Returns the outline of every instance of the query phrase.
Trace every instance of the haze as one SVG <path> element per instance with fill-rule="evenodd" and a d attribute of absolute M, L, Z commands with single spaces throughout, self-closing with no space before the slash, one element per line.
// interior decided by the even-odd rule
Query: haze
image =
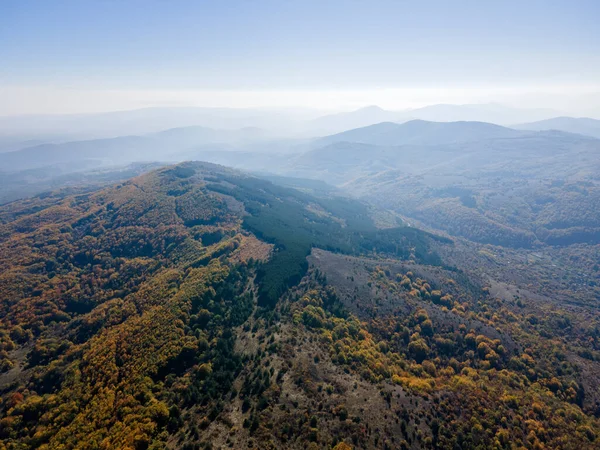
<path fill-rule="evenodd" d="M 513 107 L 550 108 L 567 115 L 600 117 L 600 32 L 597 23 L 600 7 L 596 1 L 506 1 L 502 2 L 392 1 L 358 2 L 280 2 L 161 2 L 7 1 L 0 4 L 0 115 L 87 113 L 153 107 L 178 106 L 253 108 L 308 108 L 323 111 L 349 110 L 372 105 L 396 111 L 441 103 L 465 104 L 499 102 Z"/>

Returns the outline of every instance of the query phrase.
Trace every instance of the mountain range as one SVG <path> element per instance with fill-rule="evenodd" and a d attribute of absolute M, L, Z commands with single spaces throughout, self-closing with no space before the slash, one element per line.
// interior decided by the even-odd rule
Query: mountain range
<path fill-rule="evenodd" d="M 337 142 L 353 142 L 376 145 L 426 145 L 449 144 L 490 139 L 519 137 L 526 133 L 489 123 L 479 122 L 432 122 L 421 120 L 412 120 L 401 124 L 386 122 L 347 131 L 330 136 L 322 138 L 316 142 L 325 144 Z"/>
<path fill-rule="evenodd" d="M 600 242 L 600 222 L 594 213 L 600 200 L 600 187 L 597 176 L 600 171 L 600 140 L 587 136 L 559 131 L 523 131 L 477 122 L 436 123 L 421 121 L 411 121 L 403 124 L 385 123 L 365 127 L 322 138 L 313 142 L 315 148 L 301 154 L 274 170 L 292 176 L 314 178 L 329 182 L 381 208 L 391 210 L 431 227 L 478 242 L 506 246 L 531 248 L 541 244 L 565 245 Z"/>
<path fill-rule="evenodd" d="M 561 114 L 557 111 L 546 109 L 533 109 L 513 108 L 498 104 L 491 103 L 489 104 L 471 104 L 461 105 L 441 104 L 400 111 L 392 111 L 383 109 L 377 106 L 370 106 L 353 111 L 324 116 L 312 121 L 311 126 L 322 134 L 334 133 L 384 122 L 390 122 L 401 123 L 416 119 L 439 122 L 474 121 L 487 122 L 502 125 L 511 125 L 519 122 L 532 121 L 554 117 Z"/>
<path fill-rule="evenodd" d="M 0 166 L 9 171 L 30 169 L 60 164 L 80 164 L 84 167 L 115 165 L 139 161 L 151 161 L 168 159 L 171 155 L 207 145 L 233 147 L 267 140 L 264 130 L 249 127 L 237 130 L 217 130 L 211 128 L 196 126 L 169 129 L 159 132 L 141 136 L 122 136 L 113 138 L 76 141 L 54 144 L 44 144 L 25 148 L 18 151 L 0 153 Z"/>
<path fill-rule="evenodd" d="M 533 130 L 537 131 L 552 130 L 557 130 L 599 138 L 600 138 L 600 120 L 588 118 L 558 117 L 535 122 L 516 125 L 512 128 L 523 130 Z"/>
<path fill-rule="evenodd" d="M 400 111 L 385 110 L 377 106 L 370 106 L 353 111 L 322 115 L 324 112 L 302 109 L 256 109 L 177 107 L 159 107 L 91 114 L 52 115 L 0 117 L 0 152 L 16 150 L 37 144 L 89 140 L 130 135 L 145 135 L 172 128 L 193 127 L 197 126 L 221 130 L 235 130 L 245 128 L 260 128 L 267 135 L 277 139 L 304 138 L 327 135 L 383 122 L 393 122 L 400 123 L 415 119 L 444 122 L 461 121 L 481 121 L 504 125 L 530 122 L 565 115 L 553 110 L 515 108 L 497 104 L 450 105 L 441 104 Z"/>

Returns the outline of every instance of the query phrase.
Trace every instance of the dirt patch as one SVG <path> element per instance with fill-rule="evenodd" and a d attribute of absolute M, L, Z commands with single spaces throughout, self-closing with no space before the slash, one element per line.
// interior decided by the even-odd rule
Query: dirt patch
<path fill-rule="evenodd" d="M 256 261 L 265 261 L 269 259 L 273 250 L 273 245 L 262 241 L 258 239 L 253 235 L 246 236 L 243 236 L 238 247 L 230 256 L 230 260 L 237 262 L 246 262 L 252 259 Z"/>
<path fill-rule="evenodd" d="M 25 371 L 25 366 L 28 353 L 30 349 L 29 347 L 21 347 L 10 352 L 9 353 L 9 359 L 13 362 L 14 366 L 8 371 L 0 375 L 0 390 L 11 384 L 22 379 Z"/>

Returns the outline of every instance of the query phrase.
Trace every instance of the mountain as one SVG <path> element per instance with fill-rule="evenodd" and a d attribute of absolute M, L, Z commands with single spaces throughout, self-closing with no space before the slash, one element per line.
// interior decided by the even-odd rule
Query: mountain
<path fill-rule="evenodd" d="M 431 105 L 406 111 L 406 114 L 415 118 L 430 121 L 448 122 L 461 121 L 476 121 L 487 122 L 502 125 L 509 125 L 520 122 L 526 122 L 545 119 L 556 116 L 559 112 L 549 109 L 538 109 L 516 108 L 494 103 L 486 104 L 467 104 L 463 105 L 443 104 Z"/>
<path fill-rule="evenodd" d="M 57 143 L 66 141 L 70 141 L 65 136 L 53 135 L 50 134 L 44 135 L 33 134 L 35 135 L 22 135 L 0 136 L 0 153 L 15 151 L 25 148 L 50 143 Z"/>
<path fill-rule="evenodd" d="M 403 124 L 385 123 L 350 131 L 315 141 L 315 149 L 297 156 L 278 168 L 278 173 L 290 176 L 315 178 L 331 183 L 383 209 L 391 210 L 430 227 L 477 242 L 519 248 L 532 248 L 542 245 L 567 246 L 582 243 L 593 245 L 600 242 L 600 223 L 595 213 L 600 197 L 600 186 L 597 181 L 600 173 L 600 140 L 581 135 L 552 130 L 536 132 L 514 130 L 493 125 L 469 122 L 443 123 L 414 121 Z"/>
<path fill-rule="evenodd" d="M 560 447 L 564 441 L 580 448 L 593 448 L 600 433 L 600 422 L 594 414 L 599 404 L 597 331 L 600 321 L 591 304 L 581 303 L 577 308 L 559 302 L 557 286 L 565 277 L 553 277 L 529 289 L 499 281 L 497 267 L 519 264 L 513 255 L 470 247 L 465 243 L 393 223 L 394 216 L 353 199 L 335 196 L 319 182 L 273 178 L 278 184 L 209 163 L 186 163 L 159 169 L 111 186 L 86 190 L 62 190 L 0 206 L 0 445 L 9 448 L 117 448 L 121 449 L 256 448 L 459 448 L 472 449 L 506 445 Z M 280 184 L 309 187 L 324 194 L 318 197 Z M 386 215 L 386 227 L 377 227 L 374 217 Z"/>
<path fill-rule="evenodd" d="M 354 179 L 370 174 L 374 174 L 394 168 L 400 168 L 405 173 L 410 173 L 412 164 L 412 155 L 424 152 L 422 146 L 383 146 L 351 142 L 334 142 L 299 155 L 288 160 L 278 168 L 279 172 L 292 176 L 304 176 L 319 179 L 335 185 L 342 185 Z M 433 154 L 432 150 L 427 148 L 428 153 Z"/>
<path fill-rule="evenodd" d="M 547 130 L 556 130 L 599 138 L 600 138 L 600 120 L 588 118 L 556 117 L 555 118 L 534 122 L 511 126 L 516 129 L 540 131 Z"/>
<path fill-rule="evenodd" d="M 392 146 L 403 145 L 425 145 L 448 144 L 489 139 L 521 137 L 523 132 L 488 123 L 478 122 L 431 122 L 420 120 L 414 120 L 401 124 L 387 122 L 351 130 L 319 139 L 316 144 L 324 144 L 336 142 L 351 142 L 367 144 Z"/>
<path fill-rule="evenodd" d="M 510 125 L 520 121 L 530 121 L 550 118 L 557 115 L 557 111 L 544 109 L 526 109 L 509 107 L 504 105 L 492 103 L 488 104 L 468 104 L 464 105 L 444 104 L 431 105 L 419 108 L 397 111 L 386 110 L 376 106 L 370 106 L 353 111 L 323 116 L 308 122 L 307 127 L 315 134 L 338 133 L 347 130 L 369 126 L 384 122 L 404 123 L 415 119 L 436 122 L 478 121 L 503 125 Z"/>
<path fill-rule="evenodd" d="M 261 129 L 253 128 L 245 128 L 237 130 L 218 130 L 205 127 L 194 126 L 170 129 L 142 136 L 124 136 L 115 138 L 68 142 L 56 144 L 46 144 L 30 147 L 18 151 L 0 153 L 0 164 L 5 171 L 12 171 L 39 168 L 46 166 L 59 166 L 68 165 L 74 169 L 116 165 L 142 161 L 168 160 L 172 155 L 208 145 L 224 144 L 228 146 L 242 145 L 261 141 L 266 139 L 265 134 Z"/>
<path fill-rule="evenodd" d="M 25 148 L 28 141 L 42 144 L 112 138 L 120 136 L 145 135 L 172 128 L 202 127 L 218 130 L 237 130 L 245 128 L 258 128 L 264 130 L 266 134 L 280 139 L 303 138 L 326 135 L 384 122 L 402 123 L 414 119 L 445 122 L 458 121 L 481 121 L 505 125 L 536 121 L 561 115 L 556 111 L 513 108 L 496 104 L 475 104 L 471 105 L 432 105 L 421 108 L 397 111 L 386 110 L 376 106 L 368 106 L 357 110 L 321 116 L 318 111 L 295 109 L 208 108 L 188 107 L 158 107 L 90 114 L 17 116 L 0 117 L 0 152 Z"/>

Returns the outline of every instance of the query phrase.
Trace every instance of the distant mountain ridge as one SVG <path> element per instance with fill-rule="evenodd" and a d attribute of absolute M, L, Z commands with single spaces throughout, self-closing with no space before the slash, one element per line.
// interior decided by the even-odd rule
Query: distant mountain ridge
<path fill-rule="evenodd" d="M 488 104 L 465 104 L 461 105 L 447 104 L 438 104 L 417 108 L 397 111 L 387 110 L 375 105 L 364 107 L 356 110 L 323 116 L 311 121 L 309 127 L 317 131 L 335 133 L 350 129 L 363 127 L 383 122 L 391 122 L 402 123 L 416 119 L 421 120 L 439 122 L 476 121 L 492 123 L 506 126 L 516 123 L 547 119 L 560 114 L 560 112 L 548 109 L 533 109 L 515 108 L 493 103 Z"/>
<path fill-rule="evenodd" d="M 127 163 L 138 161 L 163 160 L 173 154 L 204 145 L 229 145 L 258 141 L 264 138 L 264 130 L 249 127 L 237 130 L 221 130 L 198 126 L 174 128 L 141 136 L 123 136 L 112 138 L 76 141 L 54 144 L 44 144 L 26 148 L 17 151 L 0 153 L 0 165 L 7 170 L 21 170 L 41 167 L 48 165 L 79 162 L 94 160 L 96 166 Z"/>
<path fill-rule="evenodd" d="M 600 120 L 584 117 L 578 118 L 562 116 L 535 122 L 521 124 L 513 126 L 513 128 L 523 130 L 532 130 L 536 131 L 555 130 L 578 134 L 599 138 L 600 138 Z"/>
<path fill-rule="evenodd" d="M 457 121 L 476 121 L 487 122 L 501 125 L 508 126 L 517 122 L 527 122 L 545 119 L 555 116 L 560 115 L 560 112 L 550 109 L 545 109 L 537 108 L 533 109 L 527 108 L 517 108 L 495 103 L 488 103 L 486 104 L 465 104 L 461 105 L 449 104 L 441 104 L 431 105 L 408 111 L 408 114 L 415 118 L 424 120 L 444 122 Z"/>
<path fill-rule="evenodd" d="M 556 130 L 540 131 L 517 130 L 482 122 L 431 122 L 416 120 L 401 124 L 387 122 L 347 131 L 315 140 L 313 150 L 300 155 L 281 168 L 282 173 L 290 176 L 320 179 L 339 187 L 384 209 L 390 209 L 452 234 L 466 237 L 477 242 L 521 248 L 531 248 L 541 243 L 562 245 L 576 243 L 597 243 L 600 230 L 595 210 L 598 199 L 597 173 L 600 167 L 600 140 L 585 135 Z"/>
<path fill-rule="evenodd" d="M 127 135 L 138 135 L 152 133 L 171 128 L 195 126 L 231 130 L 252 127 L 286 130 L 297 123 L 319 116 L 317 112 L 312 113 L 300 111 L 274 110 L 243 108 L 178 107 L 152 107 L 140 109 L 89 114 L 74 114 L 0 117 L 0 135 L 28 135 L 57 134 L 71 136 L 70 140 L 94 139 Z"/>
<path fill-rule="evenodd" d="M 261 128 L 280 139 L 322 136 L 384 122 L 402 123 L 414 119 L 445 122 L 456 121 L 482 121 L 506 126 L 518 123 L 527 123 L 564 115 L 561 111 L 542 109 L 525 109 L 490 103 L 486 104 L 436 104 L 418 108 L 399 110 L 389 110 L 373 105 L 329 115 L 322 111 L 295 108 L 281 109 L 189 107 L 153 107 L 134 110 L 86 114 L 40 115 L 12 116 L 0 117 L 0 152 L 32 146 L 27 142 L 52 143 L 97 139 L 131 135 L 143 135 L 167 129 L 197 126 L 223 130 L 237 130 L 249 127 Z"/>
<path fill-rule="evenodd" d="M 336 142 L 351 142 L 376 145 L 433 145 L 475 141 L 484 139 L 507 138 L 524 136 L 524 132 L 515 130 L 497 125 L 483 122 L 431 122 L 420 120 L 413 120 L 402 124 L 387 122 L 351 130 L 322 138 L 316 142 L 326 144 Z"/>

